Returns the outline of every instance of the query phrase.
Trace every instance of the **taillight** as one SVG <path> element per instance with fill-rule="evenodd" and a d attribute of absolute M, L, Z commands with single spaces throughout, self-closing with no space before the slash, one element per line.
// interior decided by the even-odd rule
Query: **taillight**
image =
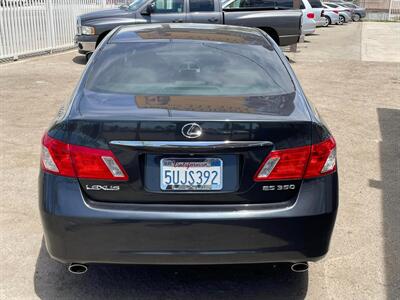
<path fill-rule="evenodd" d="M 41 161 L 42 169 L 47 172 L 54 174 L 71 177 L 75 177 L 75 172 L 71 160 L 69 150 L 69 145 L 57 140 L 50 137 L 46 134 L 42 140 L 42 148 Z"/>
<path fill-rule="evenodd" d="M 303 177 L 304 171 L 308 161 L 310 154 L 310 146 L 305 146 L 307 147 L 303 147 L 281 150 L 277 150 L 271 151 L 260 168 L 256 174 L 254 178 L 255 181 L 274 180 L 293 179 L 300 179 Z"/>
<path fill-rule="evenodd" d="M 315 17 L 314 13 L 310 12 L 308 13 L 307 14 L 307 18 L 312 19 L 314 19 L 314 15 Z"/>
<path fill-rule="evenodd" d="M 63 176 L 89 179 L 112 180 L 128 180 L 128 176 L 120 164 L 118 160 L 110 150 L 98 149 L 64 143 L 56 139 L 50 137 L 46 134 L 43 138 L 42 143 L 41 165 L 44 172 L 50 173 Z"/>
<path fill-rule="evenodd" d="M 332 137 L 322 142 L 314 145 L 281 150 L 272 150 L 261 165 L 254 178 L 255 181 L 284 180 L 293 180 L 307 178 L 312 178 L 326 175 L 332 173 L 336 170 L 336 145 L 334 140 Z"/>
<path fill-rule="evenodd" d="M 306 171 L 303 178 L 311 178 L 332 173 L 336 170 L 336 145 L 335 140 L 331 137 L 323 142 L 316 144 L 312 145 L 310 157 Z"/>
<path fill-rule="evenodd" d="M 334 13 L 339 14 L 339 11 L 337 10 L 333 10 Z"/>

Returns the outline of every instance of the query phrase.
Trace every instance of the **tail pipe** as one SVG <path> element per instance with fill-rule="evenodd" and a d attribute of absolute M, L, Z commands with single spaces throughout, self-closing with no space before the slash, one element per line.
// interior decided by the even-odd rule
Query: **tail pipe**
<path fill-rule="evenodd" d="M 298 263 L 293 263 L 291 266 L 291 270 L 294 272 L 300 273 L 302 272 L 306 272 L 308 269 L 308 263 L 306 262 L 296 262 Z"/>
<path fill-rule="evenodd" d="M 71 263 L 68 267 L 68 271 L 73 274 L 83 274 L 87 272 L 88 268 L 86 265 L 77 263 Z"/>

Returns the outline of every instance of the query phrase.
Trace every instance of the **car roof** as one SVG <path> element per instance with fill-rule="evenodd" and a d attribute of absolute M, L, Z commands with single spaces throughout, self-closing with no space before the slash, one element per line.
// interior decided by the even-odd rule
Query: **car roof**
<path fill-rule="evenodd" d="M 266 46 L 270 49 L 271 45 L 260 30 L 255 28 L 232 26 L 222 25 L 200 24 L 185 23 L 183 24 L 170 24 L 154 23 L 156 24 L 136 25 L 132 25 L 122 26 L 117 29 L 107 42 L 110 43 L 125 43 L 134 42 L 183 40 L 190 41 L 199 41 L 201 42 L 208 41 L 224 43 L 249 44 Z"/>

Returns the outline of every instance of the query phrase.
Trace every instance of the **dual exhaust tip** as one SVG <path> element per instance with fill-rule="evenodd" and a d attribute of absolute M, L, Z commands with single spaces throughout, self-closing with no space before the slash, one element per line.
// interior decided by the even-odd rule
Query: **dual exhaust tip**
<path fill-rule="evenodd" d="M 68 267 L 68 271 L 73 274 L 83 274 L 87 272 L 88 268 L 85 264 L 75 263 L 71 263 Z M 306 262 L 297 262 L 299 263 L 294 263 L 291 265 L 291 269 L 293 272 L 300 273 L 308 271 L 308 263 Z"/>

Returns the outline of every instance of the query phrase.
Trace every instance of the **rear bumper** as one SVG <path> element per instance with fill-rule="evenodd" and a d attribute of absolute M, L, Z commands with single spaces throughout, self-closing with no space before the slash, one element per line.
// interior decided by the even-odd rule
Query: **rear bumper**
<path fill-rule="evenodd" d="M 300 36 L 298 35 L 283 35 L 279 36 L 279 46 L 284 47 L 282 46 L 287 46 L 298 43 L 300 38 Z"/>
<path fill-rule="evenodd" d="M 345 18 L 345 22 L 347 22 L 351 21 L 351 15 L 348 13 L 344 12 L 343 15 Z"/>
<path fill-rule="evenodd" d="M 360 15 L 361 18 L 365 18 L 366 16 L 366 11 L 364 10 L 358 10 L 354 11 L 354 14 L 356 14 Z"/>
<path fill-rule="evenodd" d="M 261 204 L 251 205 L 168 205 L 102 204 L 85 199 L 76 180 L 42 173 L 39 181 L 40 199 L 40 208 L 47 249 L 53 258 L 62 262 L 145 264 L 209 264 L 313 261 L 319 259 L 327 253 L 336 215 L 338 199 L 336 174 L 303 182 L 298 199 L 292 203 L 286 203 L 277 208 Z"/>
<path fill-rule="evenodd" d="M 305 35 L 311 34 L 315 32 L 316 28 L 316 24 L 315 20 L 306 18 L 306 19 L 303 20 L 302 29 L 302 34 Z"/>
<path fill-rule="evenodd" d="M 314 27 L 312 26 L 308 27 L 308 28 L 304 26 L 302 30 L 302 33 L 305 35 L 313 34 L 314 33 L 316 29 L 314 25 Z"/>
<path fill-rule="evenodd" d="M 334 15 L 329 15 L 329 16 L 331 20 L 331 24 L 339 24 L 339 15 L 333 14 Z"/>

